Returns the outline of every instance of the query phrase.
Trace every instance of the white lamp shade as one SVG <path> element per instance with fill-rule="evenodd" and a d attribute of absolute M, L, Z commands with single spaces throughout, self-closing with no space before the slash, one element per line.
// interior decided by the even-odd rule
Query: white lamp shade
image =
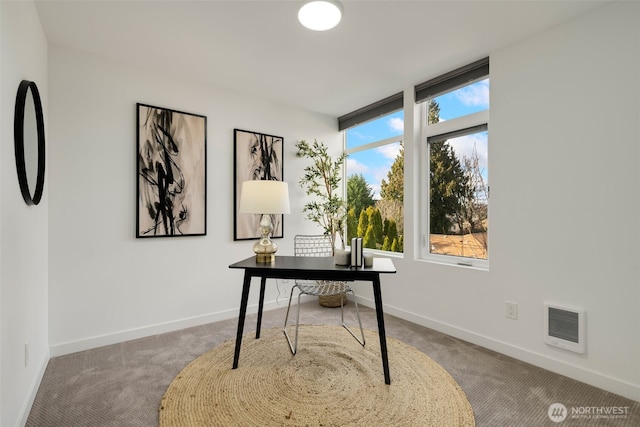
<path fill-rule="evenodd" d="M 307 28 L 316 31 L 324 31 L 335 27 L 341 21 L 342 11 L 340 5 L 337 1 L 331 0 L 313 0 L 305 3 L 300 9 L 298 13 L 298 18 L 301 24 Z"/>
<path fill-rule="evenodd" d="M 289 200 L 288 183 L 282 181 L 264 180 L 243 181 L 241 192 L 239 213 L 266 214 L 290 214 L 290 209 Z"/>

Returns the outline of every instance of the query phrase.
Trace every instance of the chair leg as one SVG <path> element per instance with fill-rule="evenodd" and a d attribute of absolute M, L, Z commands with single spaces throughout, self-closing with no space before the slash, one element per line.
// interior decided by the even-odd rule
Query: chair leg
<path fill-rule="evenodd" d="M 357 337 L 351 329 L 345 324 L 344 319 L 344 308 L 342 298 L 341 299 L 341 317 L 342 325 L 361 345 L 365 347 L 365 339 L 358 307 L 357 303 L 357 299 L 355 294 L 353 290 L 349 290 L 353 296 L 354 303 L 358 321 L 360 329 L 361 335 L 361 339 Z"/>
<path fill-rule="evenodd" d="M 300 302 L 302 292 L 299 292 L 297 298 L 297 308 L 295 328 L 295 334 L 293 343 L 287 331 L 289 314 L 293 295 L 293 289 L 298 286 L 294 286 L 291 291 L 283 328 L 283 332 L 286 338 L 293 356 L 297 351 L 300 311 Z M 357 298 L 353 290 L 348 290 L 353 296 L 354 304 L 359 325 L 361 338 L 358 337 L 346 324 L 344 320 L 344 304 L 341 298 L 341 322 L 343 327 L 363 346 L 365 346 L 365 338 L 357 302 Z"/>
<path fill-rule="evenodd" d="M 295 328 L 295 333 L 294 344 L 291 340 L 287 331 L 287 326 L 288 320 L 293 294 L 293 289 L 298 286 L 294 286 L 291 290 L 288 307 L 286 314 L 283 328 L 283 332 L 288 342 L 291 351 L 294 356 L 297 352 L 298 334 L 299 323 L 300 311 L 300 300 L 301 292 L 298 293 L 297 312 Z"/>

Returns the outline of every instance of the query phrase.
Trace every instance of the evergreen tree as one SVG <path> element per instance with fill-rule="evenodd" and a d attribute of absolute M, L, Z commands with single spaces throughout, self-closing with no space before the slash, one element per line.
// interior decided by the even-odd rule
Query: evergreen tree
<path fill-rule="evenodd" d="M 357 230 L 357 236 L 353 236 L 356 237 L 363 237 L 365 234 L 367 230 L 369 223 L 369 215 L 367 211 L 367 210 L 371 208 L 366 208 L 368 209 L 363 209 L 360 213 L 358 221 Z"/>
<path fill-rule="evenodd" d="M 435 234 L 448 234 L 454 225 L 454 220 L 461 207 L 461 200 L 465 192 L 464 171 L 454 151 L 445 139 L 429 142 L 430 154 L 430 233 Z"/>
<path fill-rule="evenodd" d="M 404 198 L 404 143 L 401 141 L 401 148 L 392 165 L 387 175 L 387 179 L 382 179 L 380 192 L 381 198 L 375 205 L 380 210 L 382 217 L 386 219 L 398 219 L 402 225 L 403 218 Z M 386 227 L 383 227 L 383 236 L 387 235 Z"/>
<path fill-rule="evenodd" d="M 373 228 L 373 233 L 374 233 L 373 237 L 376 243 L 382 245 L 383 241 L 383 230 L 382 217 L 379 210 L 375 208 L 371 208 L 369 215 L 369 226 Z"/>
<path fill-rule="evenodd" d="M 392 241 L 398 237 L 396 221 L 392 220 L 388 220 L 388 225 L 387 229 L 386 236 Z"/>
<path fill-rule="evenodd" d="M 398 250 L 399 246 L 398 241 L 398 239 L 393 239 L 391 246 L 391 251 L 394 252 L 401 252 L 401 250 Z"/>
<path fill-rule="evenodd" d="M 345 241 L 345 245 L 350 245 L 351 239 L 357 236 L 357 226 L 358 222 L 356 216 L 354 207 L 348 210 L 347 219 L 347 241 Z"/>
<path fill-rule="evenodd" d="M 404 187 L 404 145 L 402 141 L 399 153 L 387 174 L 388 182 L 384 179 L 382 180 L 381 185 L 380 195 L 382 199 L 394 200 L 402 205 L 403 203 Z"/>
<path fill-rule="evenodd" d="M 440 122 L 439 116 L 440 108 L 438 104 L 435 100 L 431 99 L 428 104 L 428 124 L 435 124 Z"/>
<path fill-rule="evenodd" d="M 453 149 L 445 139 L 433 141 L 429 141 L 430 159 L 430 234 L 448 234 L 455 223 L 455 216 L 460 212 L 461 200 L 466 190 L 463 168 Z M 428 120 L 431 125 L 439 122 L 439 105 L 432 99 L 428 106 Z"/>
<path fill-rule="evenodd" d="M 381 249 L 384 251 L 391 251 L 391 241 L 389 237 L 390 236 L 385 236 L 383 244 Z"/>
<path fill-rule="evenodd" d="M 356 217 L 360 215 L 360 212 L 370 206 L 373 206 L 375 202 L 373 198 L 373 191 L 362 174 L 353 174 L 347 180 L 347 201 L 349 208 L 354 208 Z"/>
<path fill-rule="evenodd" d="M 375 233 L 373 224 L 370 223 L 364 236 L 363 241 L 363 247 L 366 248 L 375 249 L 377 248 L 376 244 Z"/>

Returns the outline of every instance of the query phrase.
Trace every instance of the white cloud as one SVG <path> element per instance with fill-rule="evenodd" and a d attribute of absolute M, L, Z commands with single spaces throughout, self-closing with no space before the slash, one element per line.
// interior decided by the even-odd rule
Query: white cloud
<path fill-rule="evenodd" d="M 369 170 L 368 166 L 354 159 L 347 157 L 346 161 L 346 165 L 347 169 L 349 175 L 359 174 L 363 174 L 368 172 Z"/>
<path fill-rule="evenodd" d="M 388 180 L 389 167 L 382 166 L 372 171 L 372 175 L 374 176 L 376 184 L 377 183 L 381 183 L 383 179 L 384 180 Z"/>
<path fill-rule="evenodd" d="M 388 124 L 391 129 L 395 131 L 404 132 L 404 122 L 402 118 L 399 118 L 395 117 L 397 118 L 392 118 L 388 120 Z"/>
<path fill-rule="evenodd" d="M 452 148 L 453 148 L 461 162 L 463 161 L 463 157 L 472 158 L 475 145 L 478 157 L 479 168 L 486 173 L 488 165 L 487 140 L 486 134 L 473 134 L 447 140 Z"/>
<path fill-rule="evenodd" d="M 357 140 L 359 139 L 363 141 L 366 141 L 372 139 L 372 136 L 364 134 L 361 132 L 355 130 L 351 130 L 350 133 L 351 138 L 355 139 L 353 140 Z"/>
<path fill-rule="evenodd" d="M 395 143 L 393 144 L 389 144 L 376 148 L 376 151 L 382 155 L 383 157 L 388 159 L 395 160 L 400 151 L 401 147 L 399 143 Z"/>
<path fill-rule="evenodd" d="M 373 178 L 373 183 L 369 183 L 373 191 L 374 195 L 374 199 L 379 199 L 380 197 L 381 184 L 383 180 L 388 181 L 389 179 L 388 174 L 391 168 L 393 162 L 389 162 L 386 164 L 382 164 L 373 168 L 369 172 L 369 176 Z M 393 158 L 395 161 L 395 156 Z"/>
<path fill-rule="evenodd" d="M 470 106 L 489 106 L 489 80 L 484 80 L 454 92 L 456 97 L 463 105 Z"/>

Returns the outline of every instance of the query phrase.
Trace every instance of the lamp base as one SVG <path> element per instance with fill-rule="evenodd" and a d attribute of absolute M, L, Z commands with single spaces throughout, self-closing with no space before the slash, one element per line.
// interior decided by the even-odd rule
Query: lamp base
<path fill-rule="evenodd" d="M 264 228 L 263 231 L 263 238 L 257 242 L 253 246 L 253 250 L 256 255 L 256 263 L 271 263 L 275 262 L 275 253 L 277 252 L 278 248 L 277 244 L 269 239 L 268 235 L 264 233 Z"/>
<path fill-rule="evenodd" d="M 256 254 L 256 262 L 259 263 L 271 263 L 275 262 L 275 254 L 261 253 L 260 254 Z"/>
<path fill-rule="evenodd" d="M 260 224 L 260 227 L 262 238 L 253 245 L 253 250 L 256 255 L 256 263 L 271 263 L 275 262 L 275 253 L 277 252 L 278 248 L 277 244 L 270 240 L 269 236 L 273 229 L 270 215 L 263 213 Z"/>

